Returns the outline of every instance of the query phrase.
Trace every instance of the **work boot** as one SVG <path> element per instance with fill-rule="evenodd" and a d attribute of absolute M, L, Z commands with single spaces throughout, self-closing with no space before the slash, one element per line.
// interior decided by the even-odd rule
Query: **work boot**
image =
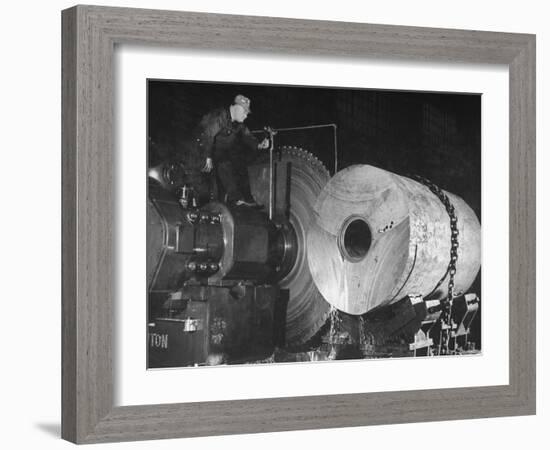
<path fill-rule="evenodd" d="M 237 206 L 244 206 L 255 209 L 262 209 L 263 207 L 263 205 L 256 203 L 258 202 L 252 201 L 247 201 L 240 199 L 235 202 L 236 207 Z"/>

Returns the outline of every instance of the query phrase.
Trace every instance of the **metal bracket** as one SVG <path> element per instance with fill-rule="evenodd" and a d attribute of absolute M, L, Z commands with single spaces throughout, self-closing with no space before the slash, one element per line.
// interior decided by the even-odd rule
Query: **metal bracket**
<path fill-rule="evenodd" d="M 190 333 L 197 331 L 203 330 L 204 328 L 204 324 L 203 320 L 199 319 L 198 319 L 187 318 L 182 321 L 183 323 L 183 332 Z"/>

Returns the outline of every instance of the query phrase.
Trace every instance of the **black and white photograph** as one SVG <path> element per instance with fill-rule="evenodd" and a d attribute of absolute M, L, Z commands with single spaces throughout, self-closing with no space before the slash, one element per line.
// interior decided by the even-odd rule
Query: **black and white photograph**
<path fill-rule="evenodd" d="M 149 79 L 147 83 L 148 196 L 147 209 L 148 368 L 279 363 L 403 357 L 476 355 L 481 353 L 481 94 L 392 91 L 345 88 L 245 84 Z"/>

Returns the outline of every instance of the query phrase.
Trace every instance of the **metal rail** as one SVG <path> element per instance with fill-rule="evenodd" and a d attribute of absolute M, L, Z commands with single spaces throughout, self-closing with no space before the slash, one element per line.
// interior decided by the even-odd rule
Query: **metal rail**
<path fill-rule="evenodd" d="M 273 131 L 278 132 L 282 132 L 304 130 L 311 129 L 326 128 L 331 127 L 333 130 L 334 156 L 334 175 L 338 170 L 338 155 L 337 132 L 337 124 L 333 123 L 325 124 L 294 127 L 277 128 L 273 128 Z M 260 130 L 255 130 L 251 133 L 265 133 L 264 129 Z"/>

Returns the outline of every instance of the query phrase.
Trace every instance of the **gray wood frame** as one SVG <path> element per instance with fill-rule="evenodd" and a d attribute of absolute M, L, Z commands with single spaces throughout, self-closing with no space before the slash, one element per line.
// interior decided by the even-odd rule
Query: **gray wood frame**
<path fill-rule="evenodd" d="M 62 12 L 62 152 L 63 237 L 62 254 L 62 438 L 78 443 L 85 443 L 246 433 L 534 414 L 535 404 L 535 35 L 517 34 L 210 14 L 86 6 L 77 6 Z M 113 248 L 113 51 L 117 43 L 137 43 L 200 49 L 216 49 L 325 56 L 330 58 L 351 57 L 379 57 L 397 59 L 460 62 L 509 65 L 510 87 L 510 383 L 500 386 L 232 401 L 114 407 L 112 358 L 114 274 Z"/>

